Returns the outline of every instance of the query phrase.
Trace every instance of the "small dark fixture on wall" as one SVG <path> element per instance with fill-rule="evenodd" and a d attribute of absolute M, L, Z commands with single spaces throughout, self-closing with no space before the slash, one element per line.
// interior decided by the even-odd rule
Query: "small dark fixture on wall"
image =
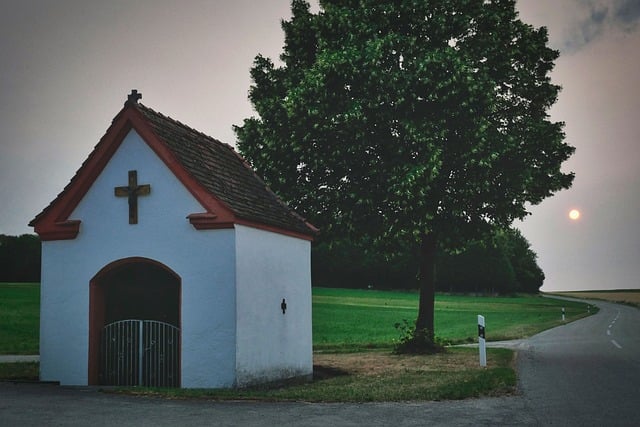
<path fill-rule="evenodd" d="M 285 314 L 287 307 L 286 300 L 283 298 L 280 306 L 282 310 L 282 313 Z"/>

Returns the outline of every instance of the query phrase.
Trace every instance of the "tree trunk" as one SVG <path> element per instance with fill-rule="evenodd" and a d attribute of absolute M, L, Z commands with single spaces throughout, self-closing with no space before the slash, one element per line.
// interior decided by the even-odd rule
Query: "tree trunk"
<path fill-rule="evenodd" d="M 426 330 L 430 339 L 433 340 L 435 336 L 434 327 L 434 307 L 435 285 L 435 268 L 437 244 L 437 239 L 433 232 L 422 236 L 420 248 L 420 267 L 419 276 L 420 292 L 418 316 L 416 322 L 416 331 L 422 330 Z"/>

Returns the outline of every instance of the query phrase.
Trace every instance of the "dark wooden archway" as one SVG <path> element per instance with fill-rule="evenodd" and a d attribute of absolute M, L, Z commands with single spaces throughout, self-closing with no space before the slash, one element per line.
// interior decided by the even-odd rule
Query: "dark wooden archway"
<path fill-rule="evenodd" d="M 179 276 L 165 265 L 147 258 L 134 257 L 119 260 L 109 264 L 100 270 L 90 282 L 89 323 L 88 384 L 93 385 L 100 385 L 100 343 L 101 333 L 104 326 L 115 321 L 129 319 L 152 320 L 164 322 L 180 328 L 181 324 L 181 281 Z"/>

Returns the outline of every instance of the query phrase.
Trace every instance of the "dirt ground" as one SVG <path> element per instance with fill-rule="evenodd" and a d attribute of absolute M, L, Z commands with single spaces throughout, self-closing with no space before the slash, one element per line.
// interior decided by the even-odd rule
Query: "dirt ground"
<path fill-rule="evenodd" d="M 588 299 L 599 299 L 614 302 L 622 302 L 635 305 L 640 307 L 640 291 L 630 290 L 632 291 L 608 292 L 604 291 L 600 292 L 562 292 L 554 293 L 559 295 L 564 296 Z"/>
<path fill-rule="evenodd" d="M 389 352 L 370 352 L 371 353 L 335 354 L 314 354 L 314 371 L 320 375 L 332 376 L 343 375 L 376 376 L 392 373 L 399 373 L 408 371 L 415 372 L 451 371 L 463 368 L 473 368 L 478 366 L 477 358 L 474 354 L 450 352 L 427 356 L 413 355 L 394 355 Z M 487 363 L 491 365 L 491 359 Z"/>

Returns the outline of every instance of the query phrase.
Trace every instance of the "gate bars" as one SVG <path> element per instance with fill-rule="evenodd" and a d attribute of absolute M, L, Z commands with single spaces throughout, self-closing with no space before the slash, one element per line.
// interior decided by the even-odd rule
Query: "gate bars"
<path fill-rule="evenodd" d="M 127 319 L 114 322 L 104 327 L 102 336 L 101 367 L 101 383 L 105 385 L 163 387 L 179 387 L 180 353 L 180 329 L 168 323 L 151 320 L 145 320 Z"/>

